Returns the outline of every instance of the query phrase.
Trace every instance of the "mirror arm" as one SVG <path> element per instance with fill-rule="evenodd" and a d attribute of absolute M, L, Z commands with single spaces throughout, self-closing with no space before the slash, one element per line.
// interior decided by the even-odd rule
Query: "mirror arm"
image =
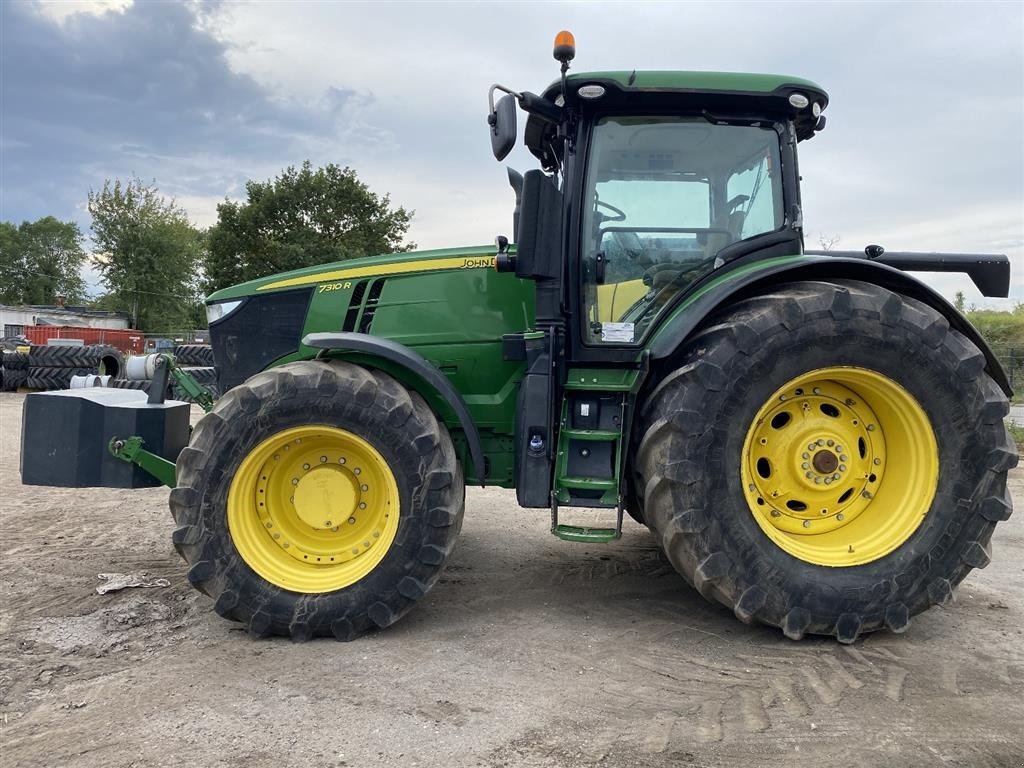
<path fill-rule="evenodd" d="M 495 110 L 494 93 L 497 90 L 515 96 L 518 102 L 522 100 L 522 94 L 500 84 L 493 84 L 489 90 L 488 95 L 489 109 L 489 113 L 493 114 Z"/>

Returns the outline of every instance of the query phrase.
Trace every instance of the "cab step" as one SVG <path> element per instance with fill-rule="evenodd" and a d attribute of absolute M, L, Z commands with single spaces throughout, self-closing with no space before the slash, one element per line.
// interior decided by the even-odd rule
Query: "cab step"
<path fill-rule="evenodd" d="M 621 537 L 621 531 L 613 528 L 596 528 L 565 525 L 556 525 L 552 531 L 555 536 L 565 541 L 581 543 L 608 543 Z"/>
<path fill-rule="evenodd" d="M 609 543 L 621 537 L 623 520 L 623 507 L 621 503 L 616 507 L 616 526 L 612 528 L 606 528 L 586 526 L 575 526 L 558 523 L 559 508 L 556 494 L 553 493 L 551 505 L 551 532 L 557 537 L 565 541 L 581 543 Z"/>

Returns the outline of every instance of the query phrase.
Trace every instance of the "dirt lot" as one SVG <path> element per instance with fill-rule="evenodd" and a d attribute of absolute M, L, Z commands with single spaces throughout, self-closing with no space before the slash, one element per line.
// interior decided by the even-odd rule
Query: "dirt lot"
<path fill-rule="evenodd" d="M 22 487 L 18 476 L 21 394 L 0 394 L 0 498 L 2 545 L 0 644 L 0 765 L 7 766 L 508 766 L 735 766 L 1022 766 L 1024 754 L 1024 512 L 999 527 L 994 540 L 994 563 L 962 584 L 955 603 L 917 618 L 906 635 L 875 634 L 848 648 L 828 641 L 787 642 L 777 630 L 747 627 L 688 588 L 664 561 L 646 529 L 631 523 L 620 542 L 601 548 L 561 542 L 548 535 L 546 513 L 519 510 L 508 491 L 470 489 L 461 541 L 441 583 L 409 616 L 387 631 L 351 643 L 256 641 L 212 613 L 209 600 L 191 589 L 171 544 L 167 491 L 69 490 Z M 97 572 L 142 572 L 169 579 L 172 586 L 96 595 Z M 1012 480 L 1016 506 L 1024 509 L 1024 472 L 1017 469 Z"/>

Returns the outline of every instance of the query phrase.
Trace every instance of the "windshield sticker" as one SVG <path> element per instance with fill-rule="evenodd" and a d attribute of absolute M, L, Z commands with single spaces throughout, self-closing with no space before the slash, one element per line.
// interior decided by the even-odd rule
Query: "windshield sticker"
<path fill-rule="evenodd" d="M 601 341 L 606 342 L 631 343 L 634 341 L 634 323 L 630 322 L 603 322 L 601 325 Z"/>

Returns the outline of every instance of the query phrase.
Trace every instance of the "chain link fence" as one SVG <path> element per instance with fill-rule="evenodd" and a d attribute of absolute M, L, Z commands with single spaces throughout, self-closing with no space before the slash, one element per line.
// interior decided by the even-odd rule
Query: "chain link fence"
<path fill-rule="evenodd" d="M 995 344 L 991 346 L 994 354 L 1006 371 L 1010 385 L 1015 390 L 1014 402 L 1024 402 L 1024 346 L 1018 346 L 1010 344 Z"/>

